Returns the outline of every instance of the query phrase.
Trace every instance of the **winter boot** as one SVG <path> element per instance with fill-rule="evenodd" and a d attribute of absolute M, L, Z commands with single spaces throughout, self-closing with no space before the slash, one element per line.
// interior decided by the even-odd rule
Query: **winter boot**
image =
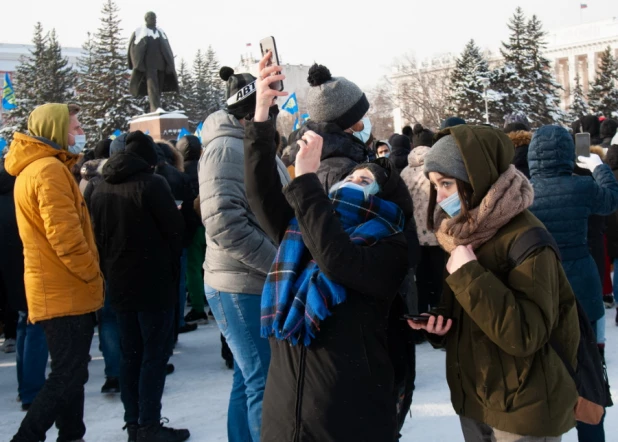
<path fill-rule="evenodd" d="M 128 442 L 137 442 L 137 435 L 139 427 L 137 424 L 126 424 L 123 428 L 123 430 L 126 429 L 128 434 Z"/>
<path fill-rule="evenodd" d="M 615 303 L 614 296 L 610 294 L 608 295 L 603 295 L 603 299 L 604 303 L 606 309 L 610 309 L 614 307 L 615 307 Z"/>
<path fill-rule="evenodd" d="M 182 442 L 186 440 L 190 437 L 190 432 L 186 429 L 175 429 L 163 426 L 163 424 L 168 422 L 167 419 L 162 419 L 161 423 L 155 423 L 140 427 L 137 433 L 137 442 Z"/>
<path fill-rule="evenodd" d="M 105 394 L 116 393 L 120 393 L 120 388 L 119 379 L 116 377 L 107 377 L 105 382 L 101 389 L 101 393 Z"/>
<path fill-rule="evenodd" d="M 204 311 L 200 312 L 194 311 L 196 310 L 191 309 L 189 313 L 186 315 L 184 319 L 186 323 L 191 324 L 198 324 L 202 325 L 204 324 L 208 324 L 208 317 L 207 315 Z"/>
<path fill-rule="evenodd" d="M 178 333 L 186 333 L 190 332 L 195 331 L 198 327 L 197 323 L 185 323 L 185 325 L 179 328 Z"/>

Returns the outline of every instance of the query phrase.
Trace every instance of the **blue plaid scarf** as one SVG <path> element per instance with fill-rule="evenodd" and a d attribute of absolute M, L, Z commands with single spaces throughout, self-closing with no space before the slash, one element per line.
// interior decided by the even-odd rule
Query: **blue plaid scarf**
<path fill-rule="evenodd" d="M 300 340 L 307 347 L 319 330 L 320 322 L 331 314 L 330 309 L 346 300 L 346 288 L 328 279 L 320 270 L 314 259 L 301 269 L 301 261 L 307 249 L 303 241 L 302 233 L 296 217 L 289 224 L 264 286 L 261 302 L 261 335 L 265 337 L 274 336 L 280 340 L 287 340 L 295 346 Z M 353 243 L 365 246 L 371 246 L 381 239 L 403 231 L 405 218 L 402 210 L 394 203 L 372 196 L 367 199 L 362 191 L 349 188 L 340 188 L 329 195 L 341 223 Z"/>

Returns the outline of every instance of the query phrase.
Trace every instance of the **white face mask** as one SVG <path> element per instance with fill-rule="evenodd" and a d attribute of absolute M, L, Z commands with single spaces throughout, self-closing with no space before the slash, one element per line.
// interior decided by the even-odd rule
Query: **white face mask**
<path fill-rule="evenodd" d="M 73 154 L 78 154 L 83 151 L 84 148 L 86 144 L 86 136 L 83 134 L 76 134 L 78 135 L 71 134 L 74 138 L 74 145 L 68 147 L 68 151 Z"/>

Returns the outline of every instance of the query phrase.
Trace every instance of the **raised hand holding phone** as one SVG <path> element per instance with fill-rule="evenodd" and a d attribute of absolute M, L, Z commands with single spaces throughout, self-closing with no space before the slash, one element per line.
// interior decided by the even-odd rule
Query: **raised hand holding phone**
<path fill-rule="evenodd" d="M 268 52 L 261 60 L 259 64 L 259 76 L 256 82 L 256 111 L 254 117 L 254 122 L 263 122 L 268 120 L 269 116 L 269 109 L 274 103 L 275 97 L 283 96 L 287 96 L 289 92 L 279 91 L 271 88 L 270 85 L 275 82 L 285 79 L 284 74 L 272 75 L 273 73 L 281 71 L 281 67 L 275 65 L 267 66 L 272 56 L 272 52 Z"/>

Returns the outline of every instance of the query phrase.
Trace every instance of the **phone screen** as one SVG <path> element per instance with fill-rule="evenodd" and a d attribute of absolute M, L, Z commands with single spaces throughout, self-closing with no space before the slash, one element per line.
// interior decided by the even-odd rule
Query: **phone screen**
<path fill-rule="evenodd" d="M 581 156 L 590 157 L 590 133 L 576 133 L 575 136 L 575 140 L 576 156 Z"/>
<path fill-rule="evenodd" d="M 271 37 L 266 37 L 260 40 L 260 46 L 262 57 L 270 50 L 273 54 L 268 63 L 268 67 L 273 64 L 280 65 L 280 60 L 278 54 L 274 37 L 270 36 Z M 283 91 L 284 87 L 282 81 L 276 81 L 278 82 L 271 83 L 270 87 L 275 90 Z"/>

